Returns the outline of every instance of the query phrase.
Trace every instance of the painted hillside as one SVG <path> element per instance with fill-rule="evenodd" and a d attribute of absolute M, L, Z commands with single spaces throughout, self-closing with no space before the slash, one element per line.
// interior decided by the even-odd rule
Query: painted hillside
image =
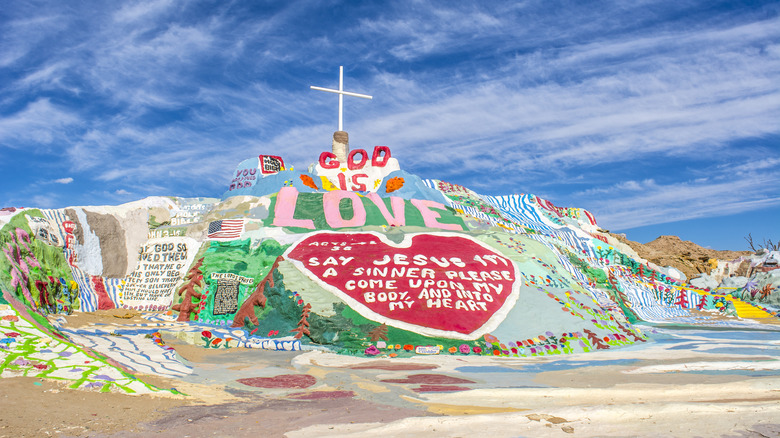
<path fill-rule="evenodd" d="M 728 262 L 714 263 L 712 276 L 720 276 L 714 286 L 687 284 L 678 270 L 649 263 L 619 240 L 600 229 L 593 214 L 583 209 L 563 207 L 531 194 L 487 196 L 458 185 L 405 173 L 387 146 L 349 151 L 345 133 L 336 133 L 333 152 L 325 152 L 304 172 L 285 167 L 283 155 L 261 155 L 240 162 L 222 198 L 152 197 L 123 205 L 74 207 L 60 209 L 4 208 L 0 214 L 0 284 L 2 288 L 0 356 L 2 375 L 37 375 L 64 369 L 56 364 L 79 351 L 110 368 L 111 359 L 78 347 L 90 341 L 71 337 L 56 315 L 124 308 L 150 320 L 177 322 L 178 337 L 209 348 L 260 348 L 276 350 L 325 349 L 342 354 L 392 357 L 426 354 L 534 356 L 583 352 L 620 347 L 649 340 L 637 323 L 774 328 L 777 320 L 779 270 L 771 268 L 772 253 L 755 256 L 762 262 L 742 284 L 728 273 Z M 108 382 L 127 389 L 141 384 L 116 369 L 110 380 L 102 379 L 108 371 L 96 368 L 85 373 L 75 386 Z"/>

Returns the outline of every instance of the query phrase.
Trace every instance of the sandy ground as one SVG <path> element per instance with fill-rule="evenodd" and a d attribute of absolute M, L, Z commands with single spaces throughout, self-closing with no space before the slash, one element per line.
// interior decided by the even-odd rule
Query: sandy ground
<path fill-rule="evenodd" d="M 153 436 L 288 437 L 335 436 L 488 436 L 495 437 L 538 436 L 573 436 L 780 437 L 780 336 L 779 332 L 711 330 L 658 329 L 653 342 L 626 348 L 579 355 L 511 359 L 482 357 L 435 356 L 406 359 L 364 359 L 314 351 L 292 352 L 234 349 L 210 350 L 184 343 L 163 333 L 165 343 L 175 348 L 181 361 L 192 368 L 192 373 L 182 378 L 170 379 L 139 374 L 139 378 L 163 388 L 176 388 L 188 395 L 128 395 L 68 389 L 50 380 L 23 377 L 0 379 L 0 437 L 82 436 L 119 437 Z M 103 315 L 84 318 L 84 325 L 95 322 L 132 326 L 135 318 L 119 318 Z"/>

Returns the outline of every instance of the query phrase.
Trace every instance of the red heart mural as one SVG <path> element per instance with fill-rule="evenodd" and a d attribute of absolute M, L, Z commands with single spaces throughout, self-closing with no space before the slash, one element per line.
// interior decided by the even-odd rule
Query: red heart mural
<path fill-rule="evenodd" d="M 425 335 L 461 339 L 475 339 L 495 328 L 501 323 L 517 300 L 520 284 L 520 275 L 512 261 L 496 252 L 485 244 L 465 235 L 453 233 L 407 234 L 400 244 L 393 243 L 382 234 L 370 232 L 353 233 L 317 232 L 308 235 L 288 249 L 284 256 L 323 287 L 336 295 L 366 318 Z"/>

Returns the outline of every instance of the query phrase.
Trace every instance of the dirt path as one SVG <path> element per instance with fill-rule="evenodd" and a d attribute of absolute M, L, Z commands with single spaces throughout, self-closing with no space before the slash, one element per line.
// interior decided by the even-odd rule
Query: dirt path
<path fill-rule="evenodd" d="M 776 436 L 780 433 L 780 343 L 774 331 L 657 330 L 653 342 L 633 347 L 580 355 L 515 358 L 440 356 L 397 360 L 359 358 L 320 352 L 275 352 L 259 350 L 209 350 L 168 339 L 192 373 L 179 379 L 153 379 L 159 387 L 175 387 L 188 396 L 137 396 L 66 389 L 49 380 L 33 378 L 9 378 L 0 380 L 0 398 L 4 415 L 0 418 L 0 436 L 95 436 L 119 438 L 141 436 L 301 437 L 322 436 L 488 436 L 492 438 L 516 436 Z"/>

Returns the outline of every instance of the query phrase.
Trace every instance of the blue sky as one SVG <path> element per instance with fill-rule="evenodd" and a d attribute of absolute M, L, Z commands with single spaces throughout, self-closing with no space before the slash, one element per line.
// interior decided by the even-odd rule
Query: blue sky
<path fill-rule="evenodd" d="M 601 226 L 644 242 L 662 234 L 674 234 L 717 249 L 745 249 L 744 235 L 777 240 L 780 221 L 780 2 L 656 1 L 399 2 L 279 1 L 7 1 L 0 13 L 0 205 L 54 207 L 124 203 L 151 195 L 222 196 L 238 162 L 261 153 L 281 154 L 289 165 L 305 168 L 327 149 L 337 124 L 337 96 L 308 89 L 310 85 L 338 88 L 338 65 L 345 65 L 345 89 L 374 96 L 373 100 L 345 98 L 344 122 L 352 148 L 388 145 L 406 171 L 463 185 L 485 194 L 534 193 L 562 206 L 584 207 L 594 212 Z"/>

